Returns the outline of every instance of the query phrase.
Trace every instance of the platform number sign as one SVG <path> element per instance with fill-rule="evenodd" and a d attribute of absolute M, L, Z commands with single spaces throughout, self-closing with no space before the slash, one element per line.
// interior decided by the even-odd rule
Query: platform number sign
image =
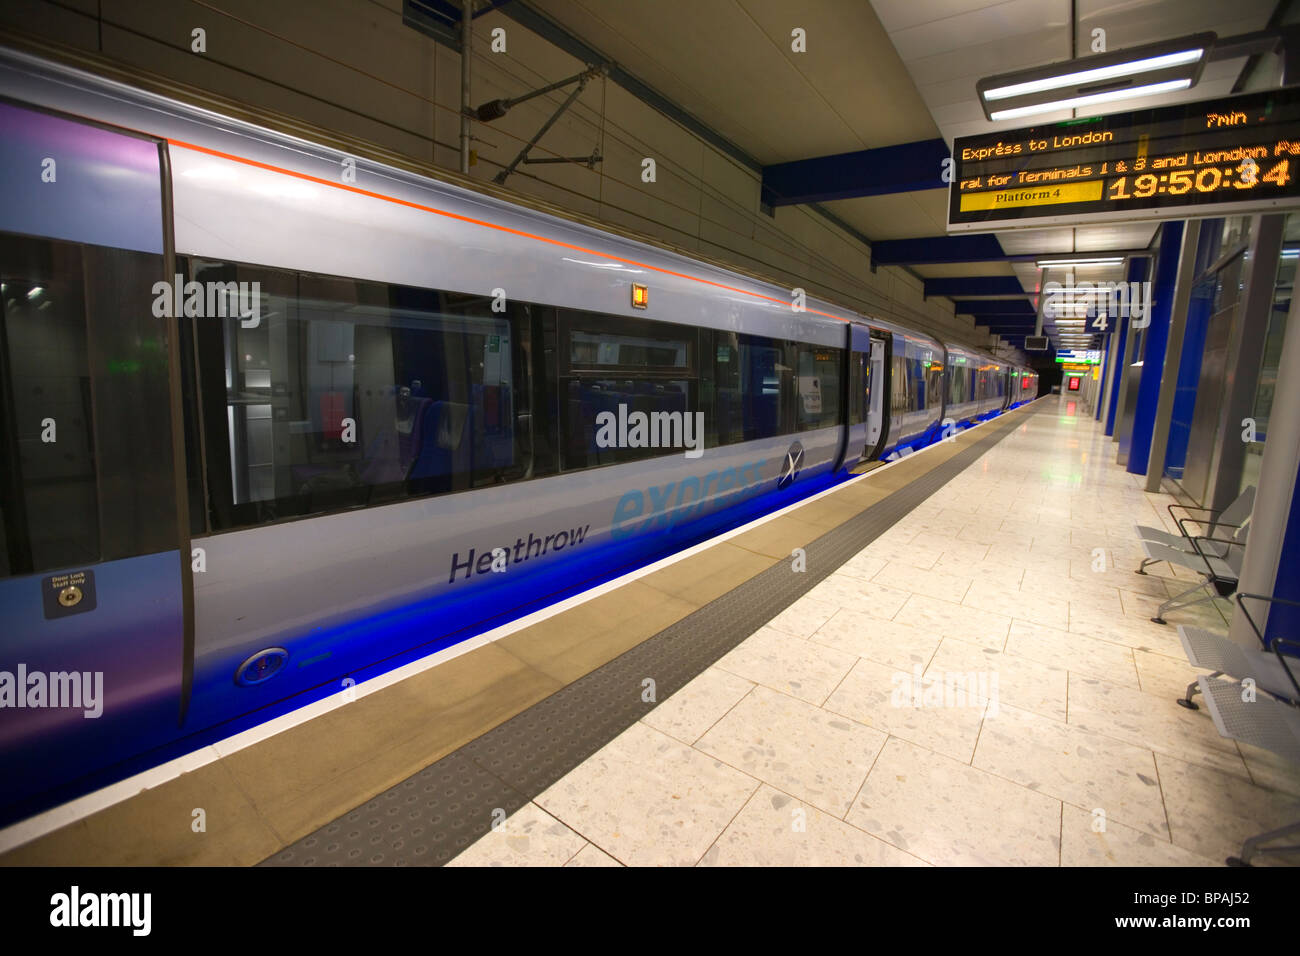
<path fill-rule="evenodd" d="M 1088 316 L 1086 326 L 1088 333 L 1105 335 L 1113 331 L 1115 320 L 1106 310 L 1102 309 Z"/>

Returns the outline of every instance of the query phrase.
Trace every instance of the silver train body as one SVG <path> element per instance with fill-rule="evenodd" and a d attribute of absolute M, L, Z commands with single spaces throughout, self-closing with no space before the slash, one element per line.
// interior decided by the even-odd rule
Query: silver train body
<path fill-rule="evenodd" d="M 39 317 L 27 311 L 62 280 L 43 273 L 76 246 L 89 263 L 101 248 L 124 250 L 152 271 L 148 298 L 130 302 L 145 330 L 121 348 L 155 340 L 155 353 L 95 360 L 105 318 L 91 313 L 103 275 L 86 273 L 84 296 L 85 362 L 92 418 L 115 399 L 158 439 L 158 541 L 93 553 L 38 540 L 43 519 L 31 491 L 51 470 L 29 418 L 41 410 L 16 390 L 8 523 L 24 508 L 31 542 L 9 541 L 10 564 L 0 578 L 1 669 L 104 673 L 102 717 L 0 708 L 4 816 L 12 817 L 245 727 L 487 629 L 555 599 L 828 486 L 858 462 L 903 452 L 1037 396 L 1037 376 L 1004 361 L 814 298 L 794 312 L 789 290 L 646 244 L 17 53 L 0 50 L 6 166 L 0 197 L 6 285 L 29 284 L 7 311 L 10 367 L 46 359 L 15 352 Z M 607 451 L 591 430 L 622 406 L 624 413 L 708 412 L 704 450 Z M 85 425 L 102 527 L 114 488 L 105 487 L 110 437 L 98 421 Z M 158 361 L 153 397 L 113 377 L 106 364 Z M 63 606 L 88 570 L 98 585 L 93 609 Z M 52 366 L 43 395 L 73 389 Z M 57 159 L 57 181 L 39 181 L 45 157 Z"/>

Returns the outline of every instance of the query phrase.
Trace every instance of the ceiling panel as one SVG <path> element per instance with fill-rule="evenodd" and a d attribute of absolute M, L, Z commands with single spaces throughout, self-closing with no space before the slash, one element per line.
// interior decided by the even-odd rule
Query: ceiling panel
<path fill-rule="evenodd" d="M 912 267 L 912 271 L 924 278 L 961 278 L 991 276 L 1008 276 L 1016 274 L 1010 262 L 970 262 L 968 263 L 950 263 L 917 265 Z"/>
<path fill-rule="evenodd" d="M 604 0 L 532 0 L 537 9 L 766 164 L 934 138 L 938 131 L 892 43 L 869 4 L 847 4 L 833 0 L 807 0 L 794 11 L 782 0 L 657 0 L 653 3 L 614 3 Z M 795 26 L 807 31 L 808 53 L 792 53 L 789 38 Z"/>
<path fill-rule="evenodd" d="M 946 188 L 824 202 L 825 207 L 874 240 L 900 239 L 942 235 L 946 232 L 948 193 Z"/>

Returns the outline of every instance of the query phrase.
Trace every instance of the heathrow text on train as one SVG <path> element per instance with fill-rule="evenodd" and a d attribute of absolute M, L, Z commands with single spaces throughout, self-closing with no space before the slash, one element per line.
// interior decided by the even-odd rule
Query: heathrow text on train
<path fill-rule="evenodd" d="M 51 898 L 50 925 L 56 927 L 130 927 L 134 936 L 148 936 L 151 931 L 151 892 L 121 893 L 82 893 L 77 885 L 73 885 L 68 893 L 56 893 Z"/>
<path fill-rule="evenodd" d="M 152 314 L 159 318 L 191 317 L 198 318 L 239 318 L 242 328 L 256 328 L 260 323 L 260 282 L 228 282 L 210 281 L 202 283 L 195 281 L 185 282 L 182 274 L 176 274 L 172 284 L 162 280 L 154 284 L 151 291 L 155 297 L 152 306 Z"/>
<path fill-rule="evenodd" d="M 758 490 L 763 479 L 762 470 L 770 460 L 759 459 L 735 467 L 714 470 L 701 477 L 694 476 L 625 492 L 615 506 L 610 532 L 615 541 L 624 539 L 633 534 L 671 528 L 681 522 L 698 516 L 708 509 L 726 508 Z M 520 536 L 513 545 L 471 548 L 463 558 L 459 551 L 452 555 L 448 583 L 454 583 L 460 575 L 467 581 L 472 575 L 504 572 L 511 565 L 580 545 L 587 539 L 590 525 L 540 536 L 530 533 L 527 542 Z"/>
<path fill-rule="evenodd" d="M 103 672 L 53 672 L 48 674 L 38 670 L 29 671 L 24 663 L 18 663 L 16 672 L 0 671 L 0 708 L 60 709 L 65 708 L 82 709 L 86 719 L 100 718 L 103 711 Z"/>
<path fill-rule="evenodd" d="M 638 411 L 629 413 L 626 404 L 619 403 L 617 415 L 611 411 L 600 411 L 595 418 L 597 429 L 595 440 L 599 448 L 665 448 L 686 447 L 685 457 L 691 459 L 699 458 L 704 452 L 704 413 L 660 412 L 649 413 Z"/>
<path fill-rule="evenodd" d="M 530 531 L 527 543 L 518 537 L 512 552 L 510 548 L 497 546 L 480 550 L 471 547 L 466 558 L 462 562 L 459 552 L 454 553 L 451 560 L 451 567 L 448 583 L 454 583 L 459 572 L 463 571 L 467 580 L 472 574 L 499 573 L 505 571 L 511 563 L 518 564 L 535 557 L 545 556 L 548 552 L 556 553 L 569 546 L 579 546 L 586 538 L 590 525 L 536 537 Z"/>

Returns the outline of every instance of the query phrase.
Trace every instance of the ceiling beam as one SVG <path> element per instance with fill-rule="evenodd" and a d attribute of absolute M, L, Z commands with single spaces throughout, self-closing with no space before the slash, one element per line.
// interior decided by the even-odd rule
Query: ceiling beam
<path fill-rule="evenodd" d="M 995 233 L 968 233 L 958 235 L 876 241 L 872 246 L 872 259 L 873 267 L 880 265 L 909 265 L 955 263 L 977 261 L 1006 261 L 1013 258 L 1005 254 Z"/>
<path fill-rule="evenodd" d="M 942 177 L 943 162 L 951 157 L 946 140 L 934 139 L 794 161 L 764 167 L 762 173 L 762 201 L 772 207 L 838 200 L 928 189 L 948 188 Z"/>

